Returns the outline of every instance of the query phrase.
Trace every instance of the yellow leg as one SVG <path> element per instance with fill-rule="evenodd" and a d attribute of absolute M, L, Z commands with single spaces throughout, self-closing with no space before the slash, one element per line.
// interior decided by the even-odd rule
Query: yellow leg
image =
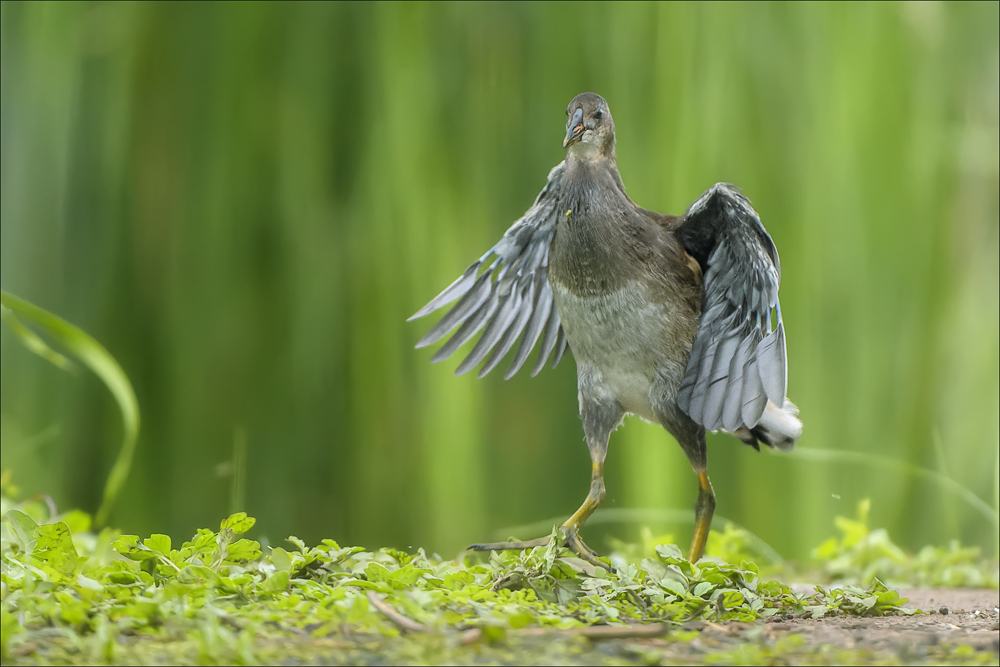
<path fill-rule="evenodd" d="M 603 462 L 593 461 L 592 466 L 592 476 L 591 487 L 587 497 L 578 510 L 561 525 L 567 537 L 567 546 L 576 553 L 593 564 L 608 567 L 604 564 L 596 560 L 596 553 L 585 544 L 579 536 L 579 530 L 583 524 L 598 508 L 604 499 L 606 494 L 605 486 L 603 478 Z"/>
<path fill-rule="evenodd" d="M 603 500 L 606 494 L 605 486 L 603 478 L 603 463 L 597 462 L 593 462 L 592 467 L 592 478 L 591 487 L 587 497 L 578 510 L 562 524 L 564 528 L 579 528 L 596 510 Z"/>
<path fill-rule="evenodd" d="M 694 563 L 701 559 L 704 554 L 705 548 L 716 503 L 715 494 L 708 476 L 705 472 L 699 472 L 698 476 L 699 482 L 699 494 L 695 509 L 695 527 L 689 559 L 690 562 Z"/>
<path fill-rule="evenodd" d="M 592 467 L 592 476 L 591 487 L 587 497 L 578 510 L 562 524 L 561 528 L 565 538 L 565 545 L 584 560 L 607 569 L 612 569 L 608 565 L 597 560 L 596 553 L 585 544 L 579 536 L 579 530 L 583 524 L 596 510 L 604 499 L 606 494 L 603 476 L 603 462 L 594 461 Z M 468 549 L 482 551 L 527 549 L 548 544 L 550 538 L 545 537 L 532 540 L 489 543 L 471 545 Z"/>

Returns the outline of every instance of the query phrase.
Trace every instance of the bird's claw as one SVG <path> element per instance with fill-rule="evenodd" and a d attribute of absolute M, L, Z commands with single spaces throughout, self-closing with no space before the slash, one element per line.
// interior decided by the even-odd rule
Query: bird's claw
<path fill-rule="evenodd" d="M 580 537 L 577 528 L 569 526 L 564 526 L 559 530 L 562 541 L 561 545 L 569 549 L 580 558 L 592 565 L 601 567 L 612 573 L 616 572 L 615 568 L 607 563 L 598 560 L 598 554 L 585 543 Z M 524 541 L 512 541 L 476 544 L 470 545 L 467 550 L 484 551 L 526 550 L 537 547 L 543 547 L 548 545 L 552 539 L 558 539 L 550 536 Z"/>
<path fill-rule="evenodd" d="M 585 543 L 580 537 L 577 529 L 572 527 L 566 527 L 564 530 L 566 537 L 566 543 L 564 545 L 585 561 L 596 567 L 601 567 L 611 573 L 616 573 L 616 569 L 613 566 L 598 559 L 598 554 Z"/>
<path fill-rule="evenodd" d="M 551 539 L 549 536 L 525 541 L 511 541 L 475 544 L 469 546 L 466 550 L 484 551 L 525 550 L 548 545 Z"/>

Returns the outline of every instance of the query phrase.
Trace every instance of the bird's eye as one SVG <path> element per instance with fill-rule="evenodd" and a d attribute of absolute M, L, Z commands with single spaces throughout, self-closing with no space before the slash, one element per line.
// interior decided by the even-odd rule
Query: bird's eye
<path fill-rule="evenodd" d="M 603 110 L 601 109 L 597 109 L 594 114 L 595 119 L 600 120 L 603 116 Z"/>

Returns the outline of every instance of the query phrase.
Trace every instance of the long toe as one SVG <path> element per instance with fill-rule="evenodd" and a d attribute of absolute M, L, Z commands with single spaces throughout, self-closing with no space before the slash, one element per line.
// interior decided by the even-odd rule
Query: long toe
<path fill-rule="evenodd" d="M 569 529 L 567 537 L 567 547 L 582 559 L 592 565 L 601 567 L 611 573 L 616 573 L 616 569 L 613 566 L 598 559 L 596 552 L 583 542 L 576 530 Z"/>
<path fill-rule="evenodd" d="M 541 546 L 547 546 L 551 539 L 550 535 L 532 540 L 522 541 L 512 541 L 474 544 L 467 547 L 468 550 L 483 551 L 525 550 Z"/>

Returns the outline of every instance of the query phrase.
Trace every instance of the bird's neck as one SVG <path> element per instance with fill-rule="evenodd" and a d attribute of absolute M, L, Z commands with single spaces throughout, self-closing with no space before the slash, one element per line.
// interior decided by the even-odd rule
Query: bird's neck
<path fill-rule="evenodd" d="M 562 182 L 563 193 L 560 199 L 559 216 L 550 256 L 551 266 L 550 278 L 572 292 L 579 294 L 603 291 L 620 287 L 631 272 L 630 264 L 621 259 L 629 253 L 630 235 L 635 227 L 635 206 L 625 193 L 613 156 L 587 151 L 571 151 L 567 153 L 566 170 Z"/>
<path fill-rule="evenodd" d="M 580 142 L 570 147 L 566 157 L 568 188 L 571 199 L 586 206 L 592 196 L 607 198 L 609 194 L 618 195 L 631 203 L 618 170 L 613 144 L 608 151 L 603 152 L 593 144 Z"/>
<path fill-rule="evenodd" d="M 567 152 L 567 162 L 594 162 L 609 161 L 616 166 L 616 159 L 615 146 L 612 140 L 608 145 L 602 146 L 589 142 L 580 141 L 570 146 Z"/>

